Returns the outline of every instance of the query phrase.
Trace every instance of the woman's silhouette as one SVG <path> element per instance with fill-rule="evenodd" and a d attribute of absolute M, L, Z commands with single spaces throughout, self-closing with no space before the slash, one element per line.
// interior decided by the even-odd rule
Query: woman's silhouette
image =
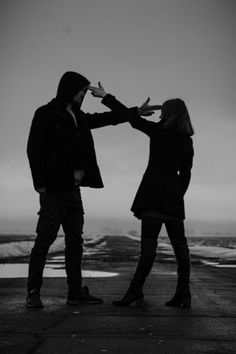
<path fill-rule="evenodd" d="M 152 268 L 156 253 L 158 235 L 164 222 L 169 237 L 175 253 L 177 264 L 177 286 L 175 295 L 171 300 L 166 302 L 166 306 L 191 307 L 191 296 L 189 284 L 190 274 L 190 262 L 189 251 L 185 234 L 183 221 L 185 217 L 184 206 L 184 195 L 188 187 L 190 181 L 193 156 L 193 146 L 191 137 L 194 133 L 185 103 L 179 99 L 172 99 L 167 101 L 161 107 L 161 114 L 159 123 L 148 121 L 136 115 L 130 121 L 132 127 L 141 131 L 150 137 L 150 152 L 148 165 L 138 190 L 131 209 L 136 217 L 141 219 L 141 248 L 139 261 L 134 275 L 130 285 L 125 295 L 121 300 L 112 302 L 116 306 L 127 306 L 137 300 L 142 300 L 144 296 L 142 289 L 146 278 Z M 147 101 L 139 108 L 149 107 Z"/>

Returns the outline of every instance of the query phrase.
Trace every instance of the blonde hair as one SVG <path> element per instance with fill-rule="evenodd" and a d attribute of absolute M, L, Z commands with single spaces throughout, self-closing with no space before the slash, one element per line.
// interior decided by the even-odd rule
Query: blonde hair
<path fill-rule="evenodd" d="M 162 120 L 161 120 L 164 128 L 173 130 L 182 133 L 182 134 L 190 136 L 194 135 L 194 131 L 187 108 L 183 100 L 176 98 L 178 99 L 172 99 L 165 101 L 163 105 L 162 106 Z"/>

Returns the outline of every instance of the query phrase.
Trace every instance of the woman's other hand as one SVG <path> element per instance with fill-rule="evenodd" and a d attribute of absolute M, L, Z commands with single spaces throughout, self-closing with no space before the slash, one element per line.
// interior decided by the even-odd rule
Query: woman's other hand
<path fill-rule="evenodd" d="M 159 110 L 163 107 L 160 105 L 150 105 L 148 104 L 150 100 L 150 97 L 148 97 L 146 101 L 138 108 L 138 114 L 141 116 L 150 116 L 156 112 L 153 111 L 158 110 Z"/>

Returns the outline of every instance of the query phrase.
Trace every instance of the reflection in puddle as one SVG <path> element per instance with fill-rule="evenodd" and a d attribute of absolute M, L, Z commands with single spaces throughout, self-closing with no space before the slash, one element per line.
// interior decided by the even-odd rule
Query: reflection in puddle
<path fill-rule="evenodd" d="M 23 263 L 21 264 L 0 264 L 0 278 L 26 278 L 28 274 L 28 264 Z M 63 263 L 59 264 L 52 264 L 47 262 L 43 275 L 45 277 L 51 277 L 55 278 L 60 277 L 66 277 L 65 269 Z M 89 278 L 89 277 L 93 278 L 112 277 L 120 275 L 118 274 L 119 273 L 88 270 L 82 270 L 82 274 L 83 278 Z"/>

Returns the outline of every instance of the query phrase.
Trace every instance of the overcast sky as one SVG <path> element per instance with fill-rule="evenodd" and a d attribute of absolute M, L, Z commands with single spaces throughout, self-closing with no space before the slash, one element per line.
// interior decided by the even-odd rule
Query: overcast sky
<path fill-rule="evenodd" d="M 50 0 L 2 0 L 0 11 L 1 80 L 0 95 L 0 196 L 0 216 L 7 218 L 21 218 L 34 215 L 38 209 L 37 196 L 34 192 L 25 149 L 31 122 L 35 110 L 52 99 L 55 95 L 59 79 L 65 71 L 72 70 L 82 73 L 95 85 L 99 79 L 107 91 L 113 94 L 128 106 L 140 105 L 149 95 L 152 103 L 161 104 L 167 99 L 177 97 L 184 99 L 189 110 L 195 131 L 194 141 L 195 155 L 191 184 L 186 197 L 186 214 L 188 219 L 223 220 L 235 220 L 236 200 L 236 82 L 235 67 L 236 3 L 232 0 L 70 0 L 63 1 Z M 140 132 L 132 129 L 127 122 L 121 126 L 103 128 L 93 132 L 98 159 L 105 186 L 103 190 L 82 189 L 84 204 L 87 214 L 96 217 L 133 217 L 129 210 L 147 163 L 148 155 L 148 138 Z M 84 111 L 93 112 L 106 110 L 98 100 L 87 93 L 83 106 Z M 151 119 L 158 120 L 158 113 Z"/>

